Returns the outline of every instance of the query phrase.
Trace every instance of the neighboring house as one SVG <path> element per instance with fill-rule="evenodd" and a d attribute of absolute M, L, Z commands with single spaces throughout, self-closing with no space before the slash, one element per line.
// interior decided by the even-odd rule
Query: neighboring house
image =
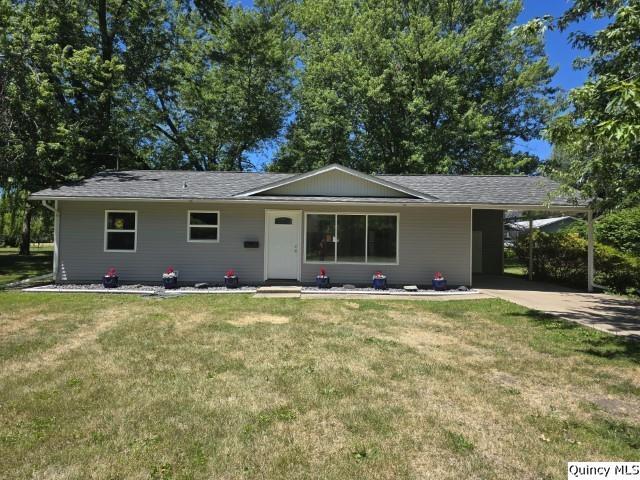
<path fill-rule="evenodd" d="M 560 231 L 581 220 L 571 216 L 559 216 L 561 217 L 556 217 L 532 220 L 532 226 L 534 230 L 538 230 L 547 233 L 554 233 Z M 515 241 L 521 233 L 529 231 L 529 220 L 518 221 L 507 223 L 505 225 L 505 240 Z"/>
<path fill-rule="evenodd" d="M 367 175 L 335 164 L 302 174 L 172 171 L 107 171 L 82 181 L 38 192 L 31 196 L 56 212 L 54 274 L 58 282 L 98 281 L 109 267 L 116 267 L 123 281 L 136 282 L 157 281 L 169 265 L 179 271 L 181 282 L 220 282 L 226 270 L 234 268 L 243 283 L 259 283 L 276 278 L 306 283 L 312 282 L 321 267 L 325 267 L 333 283 L 368 283 L 374 271 L 383 270 L 391 284 L 429 284 L 434 272 L 442 271 L 452 285 L 471 285 L 473 272 L 502 273 L 504 210 L 587 211 L 587 207 L 553 196 L 559 185 L 541 176 Z"/>

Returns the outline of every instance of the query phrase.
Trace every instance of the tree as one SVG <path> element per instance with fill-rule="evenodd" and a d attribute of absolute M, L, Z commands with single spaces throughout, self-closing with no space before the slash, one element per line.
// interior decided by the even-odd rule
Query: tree
<path fill-rule="evenodd" d="M 423 0 L 391 1 L 316 0 L 299 2 L 293 11 L 293 20 L 299 31 L 299 80 L 294 91 L 295 116 L 272 168 L 281 171 L 304 170 L 329 163 L 340 163 L 365 171 L 396 173 L 501 173 L 532 172 L 539 160 L 529 153 L 514 153 L 514 144 L 537 138 L 548 115 L 554 90 L 548 85 L 553 73 L 544 54 L 541 35 L 513 27 L 521 7 L 520 2 L 475 0 L 427 1 Z"/>
<path fill-rule="evenodd" d="M 27 200 L 30 192 L 55 184 L 69 178 L 73 170 L 72 161 L 86 143 L 79 131 L 80 123 L 66 98 L 74 92 L 75 75 L 79 70 L 95 73 L 99 66 L 91 49 L 83 48 L 73 50 L 62 47 L 75 32 L 68 25 L 74 21 L 74 10 L 60 11 L 57 17 L 48 19 L 44 3 L 25 2 L 18 5 L 2 0 L 0 4 L 0 118 L 3 134 L 0 140 L 0 187 L 5 198 L 10 197 L 14 215 L 22 220 L 20 254 L 29 254 L 31 218 L 34 210 Z"/>
<path fill-rule="evenodd" d="M 67 0 L 63 5 L 57 0 L 0 0 L 0 121 L 3 132 L 0 142 L 0 187 L 5 197 L 12 197 L 12 226 L 18 218 L 23 222 L 21 252 L 28 254 L 32 208 L 26 200 L 31 192 L 108 169 L 158 167 L 212 169 L 247 168 L 246 153 L 278 136 L 288 105 L 292 62 L 286 20 L 278 0 L 262 0 L 254 9 L 228 8 L 222 0 L 180 0 L 159 2 L 151 0 Z"/>
<path fill-rule="evenodd" d="M 607 17 L 612 20 L 606 27 L 592 35 L 581 32 L 572 35 L 573 46 L 587 49 L 591 55 L 575 63 L 578 68 L 589 68 L 589 75 L 585 84 L 570 91 L 567 102 L 561 114 L 552 122 L 548 131 L 548 137 L 563 154 L 554 157 L 545 170 L 562 179 L 567 185 L 580 190 L 590 198 L 594 199 L 594 205 L 604 209 L 638 205 L 640 201 L 640 2 L 636 0 L 578 0 L 557 22 L 558 27 L 564 29 L 590 15 L 600 18 Z"/>
<path fill-rule="evenodd" d="M 129 70 L 142 80 L 137 87 L 135 113 L 139 123 L 149 130 L 148 143 L 145 147 L 152 165 L 175 168 L 242 170 L 251 167 L 245 154 L 278 136 L 289 107 L 288 98 L 292 80 L 291 36 L 286 30 L 286 18 L 277 3 L 259 2 L 252 11 L 237 7 L 228 9 L 224 18 L 224 26 L 215 30 L 206 27 L 196 13 L 174 18 L 175 28 L 165 30 L 158 26 L 152 29 L 152 37 L 128 50 L 126 59 L 143 57 L 137 50 L 151 51 L 164 61 L 148 69 L 134 67 Z"/>

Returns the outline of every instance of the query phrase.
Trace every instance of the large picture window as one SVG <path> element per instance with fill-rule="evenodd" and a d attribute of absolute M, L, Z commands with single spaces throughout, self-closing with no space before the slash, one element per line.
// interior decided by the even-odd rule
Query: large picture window
<path fill-rule="evenodd" d="M 188 211 L 188 241 L 193 242 L 219 242 L 219 211 Z"/>
<path fill-rule="evenodd" d="M 136 249 L 137 211 L 105 211 L 105 251 L 128 252 L 135 252 Z"/>
<path fill-rule="evenodd" d="M 395 264 L 398 260 L 397 248 L 398 228 L 398 214 L 338 214 L 306 213 L 305 244 L 306 248 L 305 259 L 306 263 L 346 263 Z"/>

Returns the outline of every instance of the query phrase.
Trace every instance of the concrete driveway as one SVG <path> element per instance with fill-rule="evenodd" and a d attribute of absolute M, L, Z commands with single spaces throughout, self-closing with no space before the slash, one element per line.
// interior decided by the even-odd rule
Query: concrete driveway
<path fill-rule="evenodd" d="M 507 276 L 483 276 L 474 277 L 473 287 L 488 295 L 506 300 L 526 307 L 544 312 L 600 330 L 613 334 L 632 337 L 640 340 L 640 303 L 626 298 L 599 293 L 588 293 L 559 286 L 537 282 L 530 282 L 526 280 Z"/>

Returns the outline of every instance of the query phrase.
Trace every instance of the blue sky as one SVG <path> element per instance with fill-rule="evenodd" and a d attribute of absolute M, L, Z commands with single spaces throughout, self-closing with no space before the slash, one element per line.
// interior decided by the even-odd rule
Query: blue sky
<path fill-rule="evenodd" d="M 552 82 L 553 85 L 567 91 L 584 83 L 587 76 L 587 70 L 575 70 L 572 66 L 574 59 L 585 56 L 587 52 L 572 48 L 569 42 L 569 36 L 571 32 L 580 31 L 591 33 L 603 28 L 607 22 L 601 19 L 597 20 L 588 18 L 563 32 L 555 31 L 547 31 L 545 35 L 545 48 L 551 65 L 558 68 Z M 524 8 L 518 19 L 518 23 L 524 23 L 536 17 L 541 17 L 545 15 L 560 16 L 573 2 L 565 0 L 523 0 Z M 538 140 L 528 143 L 524 148 L 544 159 L 548 158 L 551 152 L 551 146 L 546 142 Z"/>
<path fill-rule="evenodd" d="M 590 18 L 581 22 L 564 32 L 554 31 L 546 31 L 545 40 L 546 51 L 551 65 L 559 69 L 552 80 L 553 85 L 567 91 L 582 84 L 586 78 L 587 74 L 586 70 L 575 70 L 572 66 L 574 59 L 584 56 L 586 52 L 572 48 L 569 42 L 569 33 L 579 30 L 591 33 L 602 28 L 606 24 L 606 20 L 595 20 Z M 571 0 L 523 0 L 524 9 L 518 18 L 518 23 L 524 23 L 536 17 L 540 17 L 544 15 L 560 16 L 571 4 Z M 551 146 L 546 142 L 537 140 L 516 146 L 521 150 L 525 150 L 538 155 L 542 159 L 548 158 L 551 152 Z M 269 162 L 275 153 L 275 147 L 265 147 L 262 151 L 250 155 L 251 160 L 257 168 Z M 252 0 L 238 0 L 242 4 L 248 6 L 252 5 Z"/>

